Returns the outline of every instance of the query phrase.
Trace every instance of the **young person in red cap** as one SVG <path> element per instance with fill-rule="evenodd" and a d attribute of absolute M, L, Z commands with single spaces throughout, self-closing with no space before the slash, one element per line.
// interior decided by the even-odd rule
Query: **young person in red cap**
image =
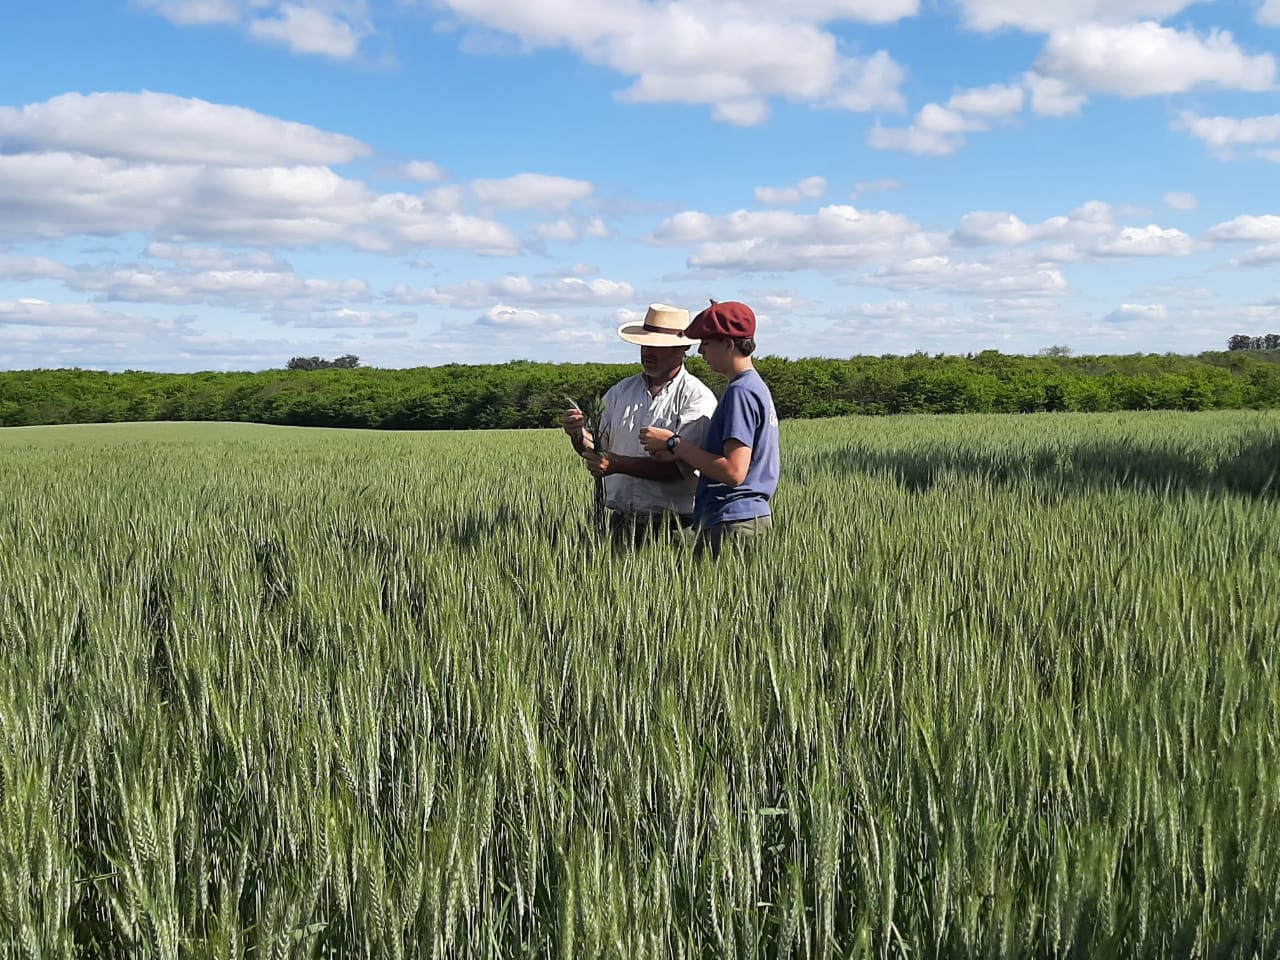
<path fill-rule="evenodd" d="M 713 372 L 728 377 L 729 383 L 710 421 L 701 446 L 670 430 L 649 427 L 640 431 L 641 442 L 652 457 L 685 463 L 700 473 L 694 504 L 694 526 L 698 530 L 699 544 L 718 555 L 725 538 L 749 537 L 771 528 L 770 500 L 776 491 L 779 475 L 779 424 L 770 390 L 753 367 L 751 356 L 755 349 L 756 318 L 751 308 L 741 302 L 714 302 L 700 313 L 683 333 L 687 338 L 700 340 L 699 352 Z"/>

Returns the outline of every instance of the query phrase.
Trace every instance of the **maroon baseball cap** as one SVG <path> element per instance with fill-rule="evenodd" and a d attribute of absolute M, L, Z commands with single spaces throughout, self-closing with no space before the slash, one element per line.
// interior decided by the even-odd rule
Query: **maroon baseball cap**
<path fill-rule="evenodd" d="M 734 301 L 718 302 L 712 300 L 710 306 L 697 315 L 692 323 L 684 331 L 684 337 L 691 339 L 730 339 L 753 338 L 756 330 L 756 317 L 751 308 L 743 303 Z"/>

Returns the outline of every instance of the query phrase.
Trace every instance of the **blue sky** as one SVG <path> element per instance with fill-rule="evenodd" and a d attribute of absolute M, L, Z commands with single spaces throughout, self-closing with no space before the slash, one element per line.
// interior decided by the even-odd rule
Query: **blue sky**
<path fill-rule="evenodd" d="M 757 309 L 761 353 L 791 356 L 1035 351 L 1063 344 L 1078 354 L 1220 350 L 1232 333 L 1280 333 L 1280 0 L 1056 0 L 668 0 L 70 0 L 54 4 L 10 4 L 0 15 L 0 368 L 267 369 L 298 355 L 358 354 L 366 364 L 391 367 L 512 360 L 635 360 L 614 331 L 656 301 L 698 309 L 710 298 L 744 300 Z"/>

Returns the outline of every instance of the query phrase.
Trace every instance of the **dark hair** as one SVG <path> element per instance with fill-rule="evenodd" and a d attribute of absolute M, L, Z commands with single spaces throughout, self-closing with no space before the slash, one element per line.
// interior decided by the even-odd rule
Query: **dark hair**
<path fill-rule="evenodd" d="M 744 356 L 749 356 L 754 352 L 756 345 L 754 338 L 750 337 L 734 338 L 729 341 L 736 350 Z"/>

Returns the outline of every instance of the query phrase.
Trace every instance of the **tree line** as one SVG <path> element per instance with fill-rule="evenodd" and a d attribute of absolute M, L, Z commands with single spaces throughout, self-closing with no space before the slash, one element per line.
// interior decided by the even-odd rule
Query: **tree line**
<path fill-rule="evenodd" d="M 251 372 L 175 374 L 58 369 L 0 372 L 0 426 L 130 421 L 236 421 L 288 425 L 392 429 L 475 429 L 547 427 L 557 424 L 567 396 L 583 400 L 601 394 L 616 381 L 639 370 L 636 364 L 556 364 L 515 361 L 496 365 L 450 365 L 410 369 L 342 367 Z M 967 356 L 925 355 L 811 359 L 759 358 L 755 366 L 769 384 L 781 418 L 811 418 L 855 414 L 1146 410 L 1170 409 L 1280 408 L 1280 352 L 1238 350 L 1191 355 L 1149 354 L 1115 356 L 1007 355 L 993 350 Z M 688 367 L 719 393 L 725 384 L 693 356 Z"/>
<path fill-rule="evenodd" d="M 1236 334 L 1229 338 L 1228 345 L 1228 350 L 1234 351 L 1243 350 L 1280 350 L 1280 334 L 1273 333 L 1260 336 L 1253 336 L 1242 334 Z"/>

